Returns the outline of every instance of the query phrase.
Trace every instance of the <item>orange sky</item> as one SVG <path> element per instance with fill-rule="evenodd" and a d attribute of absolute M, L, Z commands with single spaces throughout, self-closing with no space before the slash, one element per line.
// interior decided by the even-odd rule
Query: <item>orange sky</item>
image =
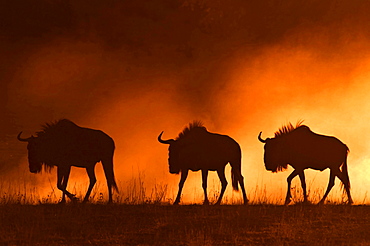
<path fill-rule="evenodd" d="M 5 16 L 14 29 L 4 30 L 1 46 L 9 60 L 0 62 L 7 68 L 3 80 L 5 101 L 2 107 L 6 119 L 1 134 L 10 139 L 22 130 L 28 135 L 36 132 L 41 124 L 63 118 L 69 118 L 79 125 L 102 130 L 114 138 L 117 148 L 115 158 L 116 179 L 123 185 L 140 174 L 144 177 L 148 193 L 158 183 L 169 184 L 169 198 L 176 194 L 179 176 L 168 174 L 167 147 L 156 142 L 158 134 L 164 129 L 164 138 L 174 138 L 191 120 L 202 120 L 209 131 L 229 135 L 241 145 L 243 153 L 243 171 L 248 196 L 257 201 L 256 193 L 281 203 L 285 197 L 287 172 L 273 174 L 266 171 L 263 164 L 263 146 L 257 139 L 258 132 L 263 131 L 263 137 L 272 137 L 274 132 L 285 123 L 301 120 L 315 132 L 335 136 L 348 145 L 351 151 L 348 158 L 349 172 L 355 203 L 369 202 L 365 199 L 370 181 L 367 174 L 369 149 L 367 142 L 369 101 L 367 94 L 369 90 L 370 62 L 368 20 L 366 9 L 370 9 L 364 2 L 356 8 L 350 1 L 321 3 L 305 1 L 305 7 L 293 1 L 285 3 L 270 1 L 272 5 L 250 4 L 234 0 L 228 3 L 205 1 L 180 1 L 173 5 L 159 0 L 156 5 L 120 4 L 113 1 L 103 6 L 85 6 L 81 0 L 64 7 L 40 1 L 42 10 L 54 11 L 54 15 L 36 15 L 36 9 L 26 10 L 31 22 L 13 21 L 11 13 Z M 9 164 L 17 167 L 1 166 L 9 176 L 21 176 L 35 185 L 51 188 L 47 177 L 36 178 L 27 173 L 26 146 L 13 144 L 18 149 L 19 159 L 10 158 Z M 199 173 L 192 173 L 185 184 L 183 202 L 200 202 L 203 198 Z M 326 188 L 329 175 L 327 171 L 322 173 L 307 171 L 307 181 L 313 197 L 316 190 Z M 70 183 L 88 182 L 83 171 L 75 171 Z M 218 189 L 219 185 L 216 175 L 210 175 L 209 190 Z M 331 198 L 340 199 L 338 179 Z M 97 178 L 104 184 L 99 165 Z M 232 197 L 231 184 L 226 195 Z M 230 169 L 227 169 L 227 177 L 230 182 Z M 299 186 L 298 178 L 294 183 Z"/>

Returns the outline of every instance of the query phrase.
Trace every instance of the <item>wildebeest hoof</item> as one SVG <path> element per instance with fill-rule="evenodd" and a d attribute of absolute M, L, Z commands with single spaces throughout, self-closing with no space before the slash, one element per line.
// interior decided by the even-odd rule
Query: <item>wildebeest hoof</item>
<path fill-rule="evenodd" d="M 70 197 L 72 203 L 76 203 L 80 200 L 76 197 L 75 196 L 75 195 L 74 195 Z"/>

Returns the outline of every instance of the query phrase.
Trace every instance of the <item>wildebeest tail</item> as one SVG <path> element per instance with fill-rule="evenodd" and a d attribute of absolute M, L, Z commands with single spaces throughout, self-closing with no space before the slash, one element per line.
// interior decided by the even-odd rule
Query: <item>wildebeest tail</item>
<path fill-rule="evenodd" d="M 343 175 L 343 179 L 344 183 L 347 183 L 348 184 L 348 188 L 350 188 L 350 182 L 348 173 L 347 160 L 347 155 L 346 157 L 341 168 L 342 173 Z M 348 155 L 348 152 L 347 153 Z"/>
<path fill-rule="evenodd" d="M 108 185 L 109 184 L 118 194 L 119 192 L 115 179 L 113 167 L 113 162 L 112 158 L 107 159 L 109 160 L 102 161 L 103 167 L 107 181 Z"/>
<path fill-rule="evenodd" d="M 239 189 L 239 180 L 241 176 L 241 161 L 239 161 L 231 163 L 232 168 L 231 170 L 232 184 L 233 190 L 238 191 Z"/>
<path fill-rule="evenodd" d="M 118 187 L 116 182 L 115 179 L 114 175 L 113 168 L 109 170 L 109 174 L 110 172 L 109 177 L 107 174 L 107 179 L 109 179 L 108 181 L 111 185 L 114 190 L 118 193 L 119 193 Z"/>

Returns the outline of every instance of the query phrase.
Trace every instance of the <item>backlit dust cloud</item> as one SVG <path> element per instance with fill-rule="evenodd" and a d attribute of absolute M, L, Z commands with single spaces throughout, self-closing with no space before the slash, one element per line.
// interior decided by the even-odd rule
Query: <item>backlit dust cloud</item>
<path fill-rule="evenodd" d="M 247 194 L 252 201 L 258 201 L 262 197 L 282 203 L 286 193 L 286 179 L 291 170 L 276 174 L 265 171 L 263 160 L 263 146 L 256 138 L 261 130 L 263 138 L 270 137 L 284 124 L 301 120 L 314 132 L 337 137 L 350 148 L 348 160 L 354 203 L 369 203 L 366 197 L 370 183 L 370 145 L 367 140 L 370 135 L 368 92 L 370 88 L 369 16 L 370 4 L 363 1 L 276 1 L 263 1 L 255 3 L 236 0 L 230 1 L 186 0 L 170 1 L 108 1 L 90 4 L 84 1 L 58 2 L 39 0 L 6 4 L 3 15 L 6 25 L 2 25 L 0 47 L 4 55 L 0 58 L 1 70 L 1 94 L 0 167 L 4 182 L 18 182 L 37 187 L 46 192 L 56 188 L 55 170 L 50 174 L 30 174 L 28 170 L 26 145 L 15 140 L 20 131 L 29 136 L 40 130 L 40 125 L 67 117 L 80 126 L 103 130 L 115 140 L 116 150 L 114 164 L 116 179 L 123 188 L 133 179 L 143 179 L 148 193 L 157 184 L 168 184 L 168 198 L 175 198 L 179 176 L 168 173 L 168 147 L 157 142 L 157 136 L 164 130 L 163 138 L 175 138 L 190 121 L 201 120 L 209 131 L 232 136 L 241 146 L 243 154 L 242 172 L 244 176 Z M 200 203 L 203 199 L 200 173 L 190 173 L 183 190 L 183 203 Z M 326 189 L 330 172 L 306 171 L 306 179 L 311 196 Z M 69 187 L 87 187 L 88 179 L 84 171 L 73 167 Z M 217 193 L 220 187 L 217 175 L 211 174 L 209 180 L 209 192 Z M 230 168 L 226 168 L 226 176 L 229 182 L 226 197 L 240 199 L 242 194 L 232 193 Z M 329 198 L 337 200 L 342 196 L 338 179 Z M 99 163 L 96 168 L 99 185 L 105 188 L 105 179 Z M 301 189 L 297 177 L 292 184 Z"/>

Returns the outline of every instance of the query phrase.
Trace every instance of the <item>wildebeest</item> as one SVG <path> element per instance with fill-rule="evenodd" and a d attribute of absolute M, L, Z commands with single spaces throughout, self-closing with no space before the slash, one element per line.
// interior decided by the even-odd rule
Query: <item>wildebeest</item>
<path fill-rule="evenodd" d="M 188 174 L 188 170 L 197 171 L 201 170 L 202 174 L 202 185 L 204 192 L 204 204 L 209 204 L 207 193 L 207 183 L 208 171 L 216 171 L 220 179 L 222 186 L 220 194 L 216 204 L 220 204 L 228 183 L 225 177 L 225 166 L 230 162 L 232 177 L 232 185 L 234 190 L 238 190 L 239 183 L 243 194 L 244 205 L 248 202 L 245 190 L 243 177 L 241 173 L 241 150 L 239 144 L 229 136 L 212 133 L 208 132 L 201 122 L 194 121 L 180 133 L 176 139 L 162 140 L 163 130 L 158 137 L 158 142 L 165 144 L 169 144 L 169 169 L 170 173 L 177 174 L 181 173 L 181 178 L 179 184 L 179 190 L 174 205 L 179 204 L 183 186 Z"/>
<path fill-rule="evenodd" d="M 329 183 L 326 192 L 318 204 L 323 204 L 334 183 L 335 177 L 339 178 L 344 186 L 348 199 L 349 204 L 353 203 L 350 193 L 350 184 L 347 167 L 347 155 L 349 151 L 348 147 L 335 137 L 317 134 L 311 131 L 307 126 L 303 125 L 301 120 L 295 127 L 290 123 L 284 126 L 277 131 L 274 138 L 261 139 L 261 131 L 258 137 L 259 141 L 265 144 L 264 160 L 266 169 L 273 172 L 281 171 L 287 168 L 288 164 L 292 166 L 294 170 L 287 178 L 288 187 L 285 204 L 289 204 L 291 197 L 290 189 L 292 179 L 299 174 L 303 191 L 304 202 L 307 202 L 307 197 L 304 170 L 309 168 L 322 171 L 328 168 L 330 169 L 330 174 Z"/>
<path fill-rule="evenodd" d="M 107 182 L 110 204 L 112 201 L 112 188 L 119 192 L 114 177 L 113 162 L 113 158 L 115 147 L 113 139 L 103 132 L 98 130 L 80 127 L 66 118 L 53 123 L 44 125 L 42 131 L 36 132 L 36 137 L 32 136 L 28 138 L 21 138 L 22 131 L 17 137 L 19 141 L 23 141 L 28 143 L 28 153 L 29 169 L 31 173 L 41 173 L 43 166 L 45 171 L 50 171 L 55 165 L 57 168 L 57 188 L 63 192 L 61 203 L 65 202 L 65 194 L 73 201 L 77 200 L 74 195 L 66 190 L 71 167 L 73 166 L 85 168 L 90 179 L 90 183 L 86 194 L 82 202 L 87 202 L 91 192 L 96 182 L 95 172 L 94 169 L 97 162 L 101 162 L 104 170 Z"/>

